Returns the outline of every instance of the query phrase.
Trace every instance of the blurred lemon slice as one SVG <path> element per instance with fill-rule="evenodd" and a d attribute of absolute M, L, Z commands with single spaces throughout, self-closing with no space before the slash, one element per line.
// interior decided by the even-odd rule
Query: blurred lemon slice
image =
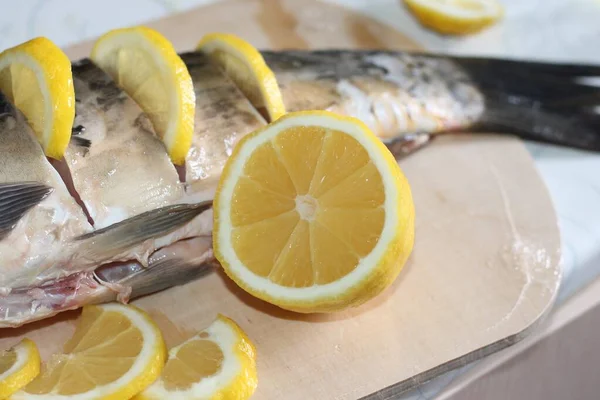
<path fill-rule="evenodd" d="M 134 307 L 117 304 L 106 304 L 99 306 L 85 306 L 74 335 L 65 345 L 64 354 L 54 355 L 50 361 L 44 365 L 41 374 L 22 390 L 13 395 L 10 399 L 51 399 L 55 400 L 81 399 L 129 399 L 149 386 L 161 373 L 166 357 L 166 351 L 162 335 L 157 327 L 144 312 Z"/>
<path fill-rule="evenodd" d="M 253 295 L 283 308 L 303 312 L 328 312 L 358 305 L 374 297 L 391 284 L 400 271 L 412 249 L 414 234 L 414 210 L 410 188 L 395 159 L 379 139 L 359 120 L 323 111 L 291 112 L 272 123 L 244 137 L 236 147 L 226 164 L 215 196 L 213 237 L 215 253 L 228 275 L 239 285 Z"/>
<path fill-rule="evenodd" d="M 23 113 L 42 146 L 47 156 L 58 159 L 62 158 L 70 140 L 75 113 L 75 99 L 72 79 L 71 64 L 68 58 L 54 43 L 43 37 L 39 37 L 4 51 L 0 55 L 0 89 L 16 107 Z"/>
<path fill-rule="evenodd" d="M 186 66 L 169 41 L 156 31 L 145 27 L 135 27 L 110 31 L 97 40 L 92 51 L 91 59 L 111 76 L 140 106 L 149 117 L 158 136 L 163 140 L 172 161 L 178 165 L 183 164 L 191 144 L 194 127 L 195 95 L 192 80 Z"/>
<path fill-rule="evenodd" d="M 39 374 L 40 368 L 40 356 L 37 348 L 34 342 L 28 339 L 24 339 L 12 348 L 0 354 L 0 398 L 4 399 L 9 397 L 14 393 L 29 383 Z"/>
<path fill-rule="evenodd" d="M 209 55 L 217 64 L 223 68 L 228 75 L 257 109 L 266 111 L 271 121 L 275 120 L 285 114 L 285 108 L 275 76 L 265 62 L 259 51 L 247 42 L 234 35 L 221 33 L 213 33 L 205 36 L 198 45 L 199 50 Z"/>
<path fill-rule="evenodd" d="M 211 325 L 197 335 L 169 351 L 169 357 L 161 377 L 142 393 L 134 399 L 139 400 L 186 399 L 229 399 L 244 400 L 249 398 L 255 390 L 257 385 L 256 364 L 256 352 L 253 344 L 239 326 L 229 318 L 219 315 Z"/>
<path fill-rule="evenodd" d="M 457 35 L 477 32 L 499 20 L 503 14 L 503 6 L 496 0 L 404 0 L 408 7 L 424 26 L 426 26 L 440 33 Z"/>

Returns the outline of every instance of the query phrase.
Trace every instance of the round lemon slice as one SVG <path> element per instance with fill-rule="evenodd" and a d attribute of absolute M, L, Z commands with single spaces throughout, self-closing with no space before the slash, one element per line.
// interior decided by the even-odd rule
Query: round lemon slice
<path fill-rule="evenodd" d="M 503 6 L 496 0 L 405 0 L 407 6 L 424 26 L 428 27 L 440 33 L 457 35 L 477 32 L 499 20 L 503 14 Z"/>
<path fill-rule="evenodd" d="M 47 156 L 58 159 L 62 158 L 70 140 L 75 113 L 75 97 L 72 79 L 71 64 L 68 58 L 54 43 L 43 37 L 39 37 L 4 51 L 0 55 L 0 89 L 8 98 L 24 115 L 42 146 Z"/>
<path fill-rule="evenodd" d="M 92 61 L 108 73 L 140 106 L 149 117 L 158 136 L 163 140 L 172 161 L 178 165 L 183 164 L 190 147 L 194 128 L 195 96 L 192 80 L 186 66 L 169 41 L 156 31 L 145 27 L 135 27 L 110 31 L 96 41 L 91 56 Z"/>
<path fill-rule="evenodd" d="M 0 398 L 4 399 L 9 397 L 14 393 L 29 383 L 39 374 L 40 368 L 40 356 L 37 347 L 34 342 L 28 339 L 24 339 L 12 348 L 0 354 Z"/>
<path fill-rule="evenodd" d="M 260 52 L 249 43 L 234 35 L 221 33 L 214 33 L 205 35 L 198 45 L 197 49 L 207 54 L 217 64 L 224 69 L 226 73 L 240 89 L 256 109 L 266 111 L 271 121 L 275 120 L 285 114 L 285 108 L 280 90 L 274 74 L 266 64 Z"/>
<path fill-rule="evenodd" d="M 189 399 L 229 399 L 244 400 L 250 398 L 256 389 L 257 383 L 255 347 L 238 325 L 229 318 L 219 315 L 211 325 L 197 335 L 169 351 L 169 357 L 161 377 L 147 389 L 135 398 L 136 400 Z"/>
<path fill-rule="evenodd" d="M 291 113 L 242 139 L 227 162 L 218 187 L 214 203 L 214 228 L 213 235 L 215 254 L 229 276 L 239 285 L 253 295 L 286 309 L 303 312 L 323 312 L 339 310 L 368 301 L 392 283 L 412 250 L 414 233 L 414 209 L 409 185 L 392 154 L 363 123 L 356 119 L 321 111 Z"/>
<path fill-rule="evenodd" d="M 148 387 L 161 373 L 166 357 L 166 351 L 162 335 L 157 327 L 144 312 L 136 308 L 119 304 L 107 304 L 99 306 L 85 306 L 83 312 L 73 337 L 65 344 L 64 354 L 55 355 L 43 366 L 41 374 L 22 390 L 14 394 L 10 399 L 51 399 L 55 400 L 120 399 L 129 399 Z"/>

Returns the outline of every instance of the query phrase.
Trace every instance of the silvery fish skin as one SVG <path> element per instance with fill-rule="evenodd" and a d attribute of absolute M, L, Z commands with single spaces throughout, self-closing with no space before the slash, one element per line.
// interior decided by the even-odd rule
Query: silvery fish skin
<path fill-rule="evenodd" d="M 72 142 L 63 161 L 49 164 L 22 116 L 0 97 L 0 210 L 11 210 L 0 223 L 0 326 L 17 326 L 86 304 L 127 299 L 187 282 L 199 276 L 214 264 L 211 246 L 212 212 L 210 206 L 222 169 L 234 146 L 243 136 L 267 123 L 225 74 L 199 53 L 181 54 L 193 80 L 196 98 L 195 129 L 192 145 L 183 168 L 174 168 L 142 110 L 99 69 L 86 59 L 74 64 L 73 70 L 77 104 Z M 454 130 L 493 130 L 501 128 L 528 138 L 600 151 L 599 118 L 585 110 L 599 98 L 599 90 L 574 81 L 582 75 L 600 75 L 600 67 L 573 66 L 437 56 L 385 51 L 309 51 L 261 52 L 278 79 L 286 108 L 290 111 L 325 109 L 360 118 L 396 152 L 395 143 Z M 12 209 L 16 195 L 22 207 Z"/>
<path fill-rule="evenodd" d="M 263 57 L 276 76 L 288 112 L 313 109 L 323 109 L 359 118 L 378 136 L 385 141 L 396 139 L 400 133 L 423 132 L 432 133 L 469 126 L 484 113 L 484 101 L 482 93 L 469 81 L 468 76 L 449 61 L 416 56 L 405 53 L 337 51 L 290 51 L 286 52 L 263 52 Z"/>
<path fill-rule="evenodd" d="M 189 71 L 194 84 L 196 100 L 194 137 L 193 135 L 192 146 L 186 158 L 186 192 L 196 201 L 211 199 L 222 170 L 234 147 L 244 135 L 266 125 L 266 121 L 222 71 L 209 63 L 206 57 L 200 53 L 186 53 L 181 56 Z"/>
<path fill-rule="evenodd" d="M 600 66 L 590 65 L 564 64 L 484 58 L 461 57 L 379 50 L 354 51 L 350 50 L 321 50 L 317 51 L 262 51 L 263 58 L 276 75 L 287 111 L 325 109 L 357 117 L 367 124 L 394 152 L 403 151 L 402 147 L 394 146 L 395 142 L 404 142 L 407 138 L 421 140 L 435 134 L 449 132 L 485 132 L 514 134 L 526 139 L 587 150 L 600 151 L 600 91 L 597 82 L 600 77 Z"/>
<path fill-rule="evenodd" d="M 103 71 L 88 60 L 73 65 L 73 78 L 77 101 L 74 125 L 81 130 L 75 132 L 77 140 L 72 140 L 65 155 L 65 160 L 72 178 L 75 190 L 81 199 L 96 228 L 102 228 L 146 211 L 177 203 L 185 193 L 176 170 L 164 150 L 164 145 L 154 134 L 147 117 L 136 103 L 121 90 Z"/>

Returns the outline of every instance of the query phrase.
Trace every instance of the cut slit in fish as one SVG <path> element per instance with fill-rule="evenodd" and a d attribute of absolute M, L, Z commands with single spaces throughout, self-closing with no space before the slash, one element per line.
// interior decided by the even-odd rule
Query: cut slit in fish
<path fill-rule="evenodd" d="M 65 154 L 65 163 L 71 177 L 63 176 L 64 181 L 72 180 L 74 189 L 94 223 L 97 230 L 145 212 L 180 202 L 185 194 L 176 170 L 169 158 L 160 139 L 155 136 L 150 122 L 137 104 L 111 80 L 109 76 L 87 59 L 73 64 L 73 80 L 77 101 L 74 125 L 82 127 L 70 143 Z M 81 146 L 82 140 L 89 141 L 89 146 Z"/>
<path fill-rule="evenodd" d="M 191 148 L 186 158 L 186 194 L 196 201 L 203 201 L 207 196 L 211 198 L 225 163 L 238 141 L 247 134 L 265 125 L 266 121 L 256 110 L 231 80 L 202 53 L 192 52 L 182 54 L 181 57 L 188 69 L 193 82 L 196 99 L 194 130 Z"/>

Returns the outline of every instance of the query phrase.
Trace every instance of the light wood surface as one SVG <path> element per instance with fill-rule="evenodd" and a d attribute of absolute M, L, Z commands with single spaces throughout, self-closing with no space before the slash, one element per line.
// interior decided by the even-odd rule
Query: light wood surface
<path fill-rule="evenodd" d="M 524 337 L 552 305 L 560 279 L 560 242 L 555 215 L 547 192 L 522 142 L 510 137 L 487 135 L 455 135 L 436 139 L 432 145 L 400 162 L 411 183 L 417 212 L 416 243 L 411 259 L 393 286 L 376 299 L 359 308 L 332 315 L 298 315 L 281 310 L 250 297 L 217 271 L 197 281 L 134 301 L 157 318 L 170 346 L 210 323 L 218 312 L 235 319 L 255 342 L 258 350 L 259 384 L 255 399 L 355 399 L 380 391 L 377 398 L 392 398 L 398 393 L 450 369 L 504 348 Z M 398 32 L 375 21 L 340 8 L 311 1 L 235 1 L 222 2 L 150 24 L 164 33 L 179 50 L 191 50 L 204 33 L 215 31 L 234 32 L 261 48 L 319 48 L 336 47 L 417 49 L 416 44 Z M 8 346 L 23 334 L 37 341 L 45 357 L 58 350 L 73 330 L 73 319 L 78 313 L 66 313 L 52 320 L 0 332 L 0 345 Z M 73 59 L 89 54 L 89 43 L 71 48 L 69 54 Z"/>
<path fill-rule="evenodd" d="M 435 400 L 496 400 L 515 399 L 544 400 L 588 400 L 597 399 L 600 388 L 597 363 L 600 357 L 600 281 L 596 279 L 587 286 L 577 291 L 574 295 L 552 311 L 549 316 L 533 334 L 511 348 L 493 355 L 482 361 L 474 368 L 456 378 Z"/>

